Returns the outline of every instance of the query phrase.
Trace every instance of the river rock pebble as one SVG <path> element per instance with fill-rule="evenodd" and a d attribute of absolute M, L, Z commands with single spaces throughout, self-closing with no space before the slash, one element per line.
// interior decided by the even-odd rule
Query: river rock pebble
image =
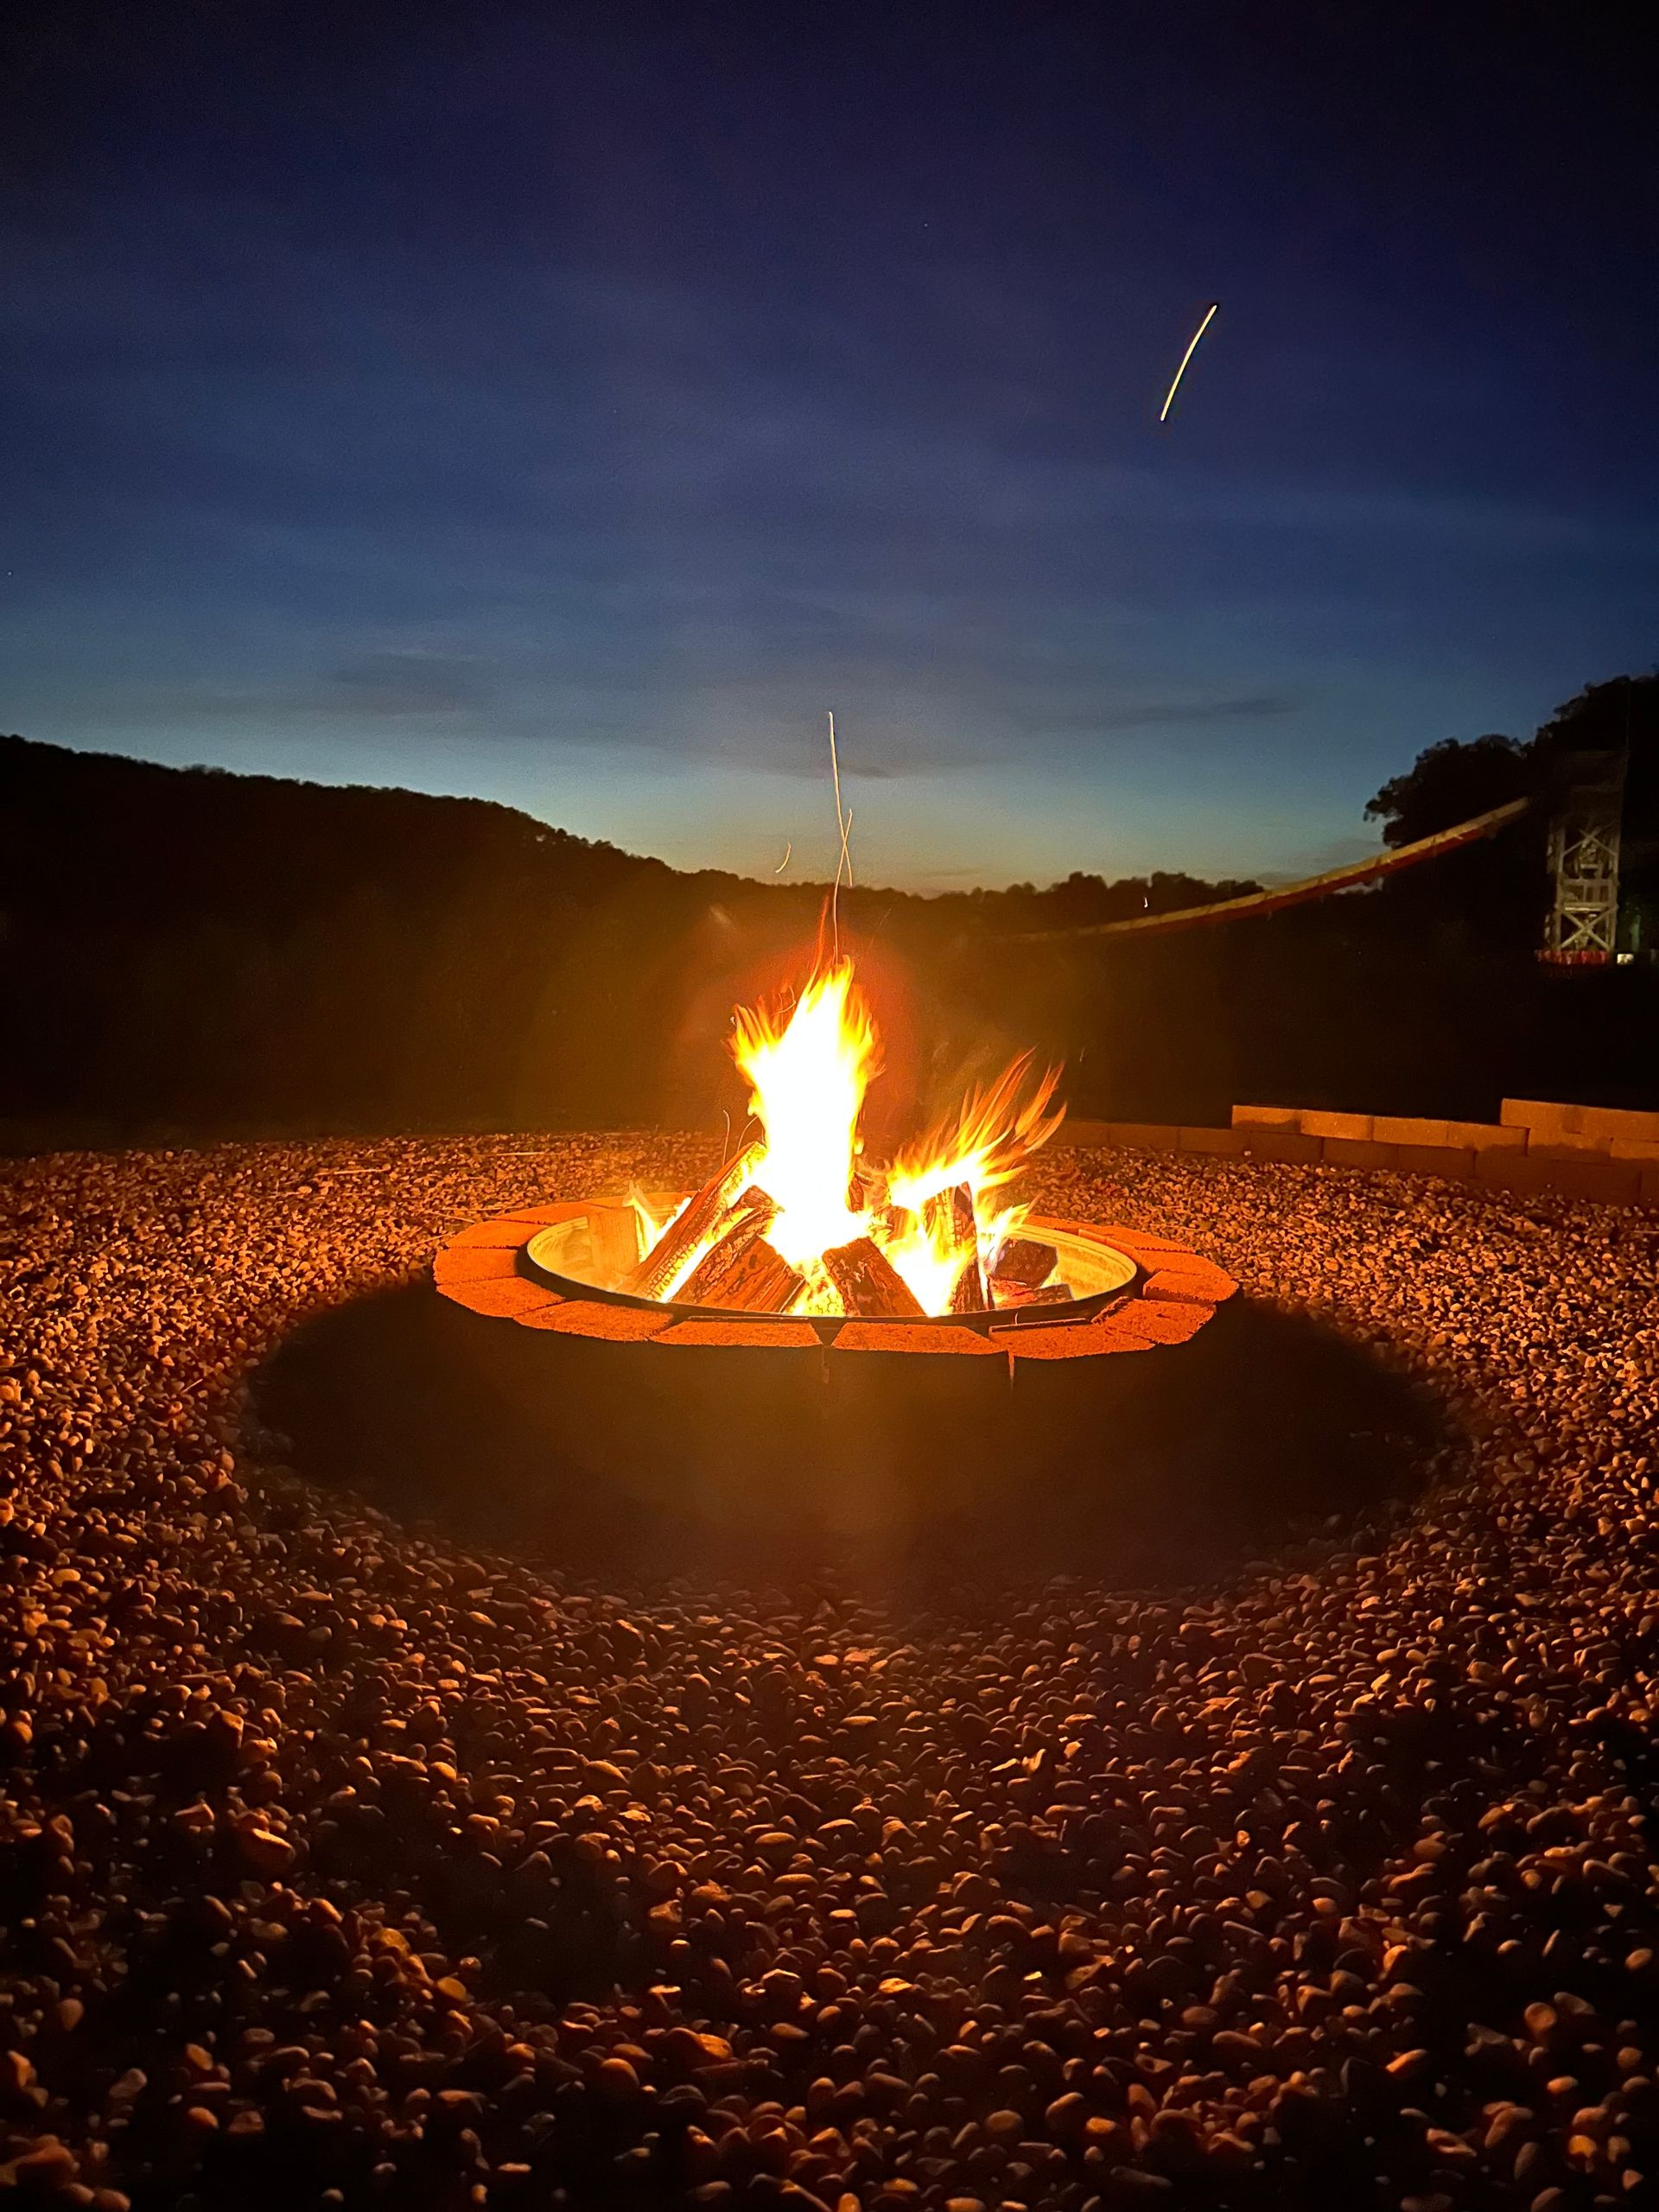
<path fill-rule="evenodd" d="M 417 1274 L 461 1224 L 528 1198 L 693 1178 L 707 1154 L 694 1141 L 583 1136 L 247 1146 L 15 1161 L 5 1168 L 0 1413 L 0 2196 L 97 2208 L 793 2206 L 800 2212 L 1109 2212 L 1139 2205 L 1573 2212 L 1659 2202 L 1659 1548 L 1656 1544 L 1659 1221 L 1639 1213 L 1349 1171 L 1056 1149 L 1036 1182 L 1051 1211 L 1166 1230 L 1236 1272 L 1250 1294 L 1319 1316 L 1434 1388 L 1459 1435 L 1419 1503 L 1192 1588 L 1124 1589 L 1080 1577 L 902 1614 L 846 1587 L 593 1586 L 531 1558 L 483 1553 L 299 1481 L 246 1433 L 245 1378 L 308 1315 Z"/>

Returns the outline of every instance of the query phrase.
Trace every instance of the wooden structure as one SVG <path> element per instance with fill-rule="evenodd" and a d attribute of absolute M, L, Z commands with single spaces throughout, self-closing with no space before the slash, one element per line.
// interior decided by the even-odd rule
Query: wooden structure
<path fill-rule="evenodd" d="M 1569 966 L 1611 964 L 1618 951 L 1620 851 L 1625 759 L 1621 752 L 1573 753 L 1563 763 L 1561 796 L 1550 829 L 1548 855 L 1553 894 L 1541 957 L 1553 963 Z"/>
<path fill-rule="evenodd" d="M 1205 905 L 1116 921 L 1019 933 L 1020 942 L 1147 936 L 1262 916 L 1370 884 L 1492 836 L 1523 816 L 1531 803 L 1524 798 L 1506 804 L 1449 829 L 1300 881 Z"/>

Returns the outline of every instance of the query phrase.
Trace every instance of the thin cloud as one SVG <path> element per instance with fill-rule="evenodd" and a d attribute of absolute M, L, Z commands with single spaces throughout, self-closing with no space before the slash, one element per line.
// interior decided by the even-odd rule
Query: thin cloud
<path fill-rule="evenodd" d="M 476 659 L 408 650 L 392 650 L 367 654 L 347 660 L 334 669 L 332 681 L 346 693 L 351 712 L 390 716 L 448 712 L 476 707 L 488 696 L 490 688 Z"/>
<path fill-rule="evenodd" d="M 1108 709 L 1097 718 L 1102 728 L 1118 729 L 1279 719 L 1295 712 L 1297 702 L 1286 696 L 1249 695 L 1204 702 L 1157 702 Z"/>
<path fill-rule="evenodd" d="M 1030 731 L 1129 732 L 1145 728 L 1195 726 L 1281 719 L 1298 711 L 1300 702 L 1287 695 L 1253 694 L 1217 699 L 1189 701 L 1162 700 L 1111 705 L 1080 705 L 1049 709 L 1036 706 L 1017 718 Z"/>

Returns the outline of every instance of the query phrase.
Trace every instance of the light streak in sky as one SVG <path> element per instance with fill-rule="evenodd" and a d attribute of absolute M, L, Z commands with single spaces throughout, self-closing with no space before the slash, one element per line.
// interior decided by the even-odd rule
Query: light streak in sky
<path fill-rule="evenodd" d="M 1200 340 L 1217 311 L 1218 302 L 1210 306 L 1188 345 L 1162 406 L 1158 420 L 1161 423 L 1166 421 L 1183 377 Z"/>
<path fill-rule="evenodd" d="M 785 850 L 782 859 L 774 871 L 774 874 L 781 874 L 788 865 L 792 850 L 792 843 L 786 842 Z"/>

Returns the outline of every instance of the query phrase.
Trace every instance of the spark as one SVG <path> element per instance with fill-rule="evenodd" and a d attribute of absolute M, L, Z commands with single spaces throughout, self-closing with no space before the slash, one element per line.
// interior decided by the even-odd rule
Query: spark
<path fill-rule="evenodd" d="M 1210 306 L 1189 343 L 1167 393 L 1158 419 L 1160 423 L 1166 421 L 1183 377 L 1199 341 L 1217 311 L 1218 302 Z"/>
<path fill-rule="evenodd" d="M 786 842 L 785 850 L 782 859 L 774 871 L 774 874 L 781 874 L 788 865 L 792 850 L 792 843 Z"/>

